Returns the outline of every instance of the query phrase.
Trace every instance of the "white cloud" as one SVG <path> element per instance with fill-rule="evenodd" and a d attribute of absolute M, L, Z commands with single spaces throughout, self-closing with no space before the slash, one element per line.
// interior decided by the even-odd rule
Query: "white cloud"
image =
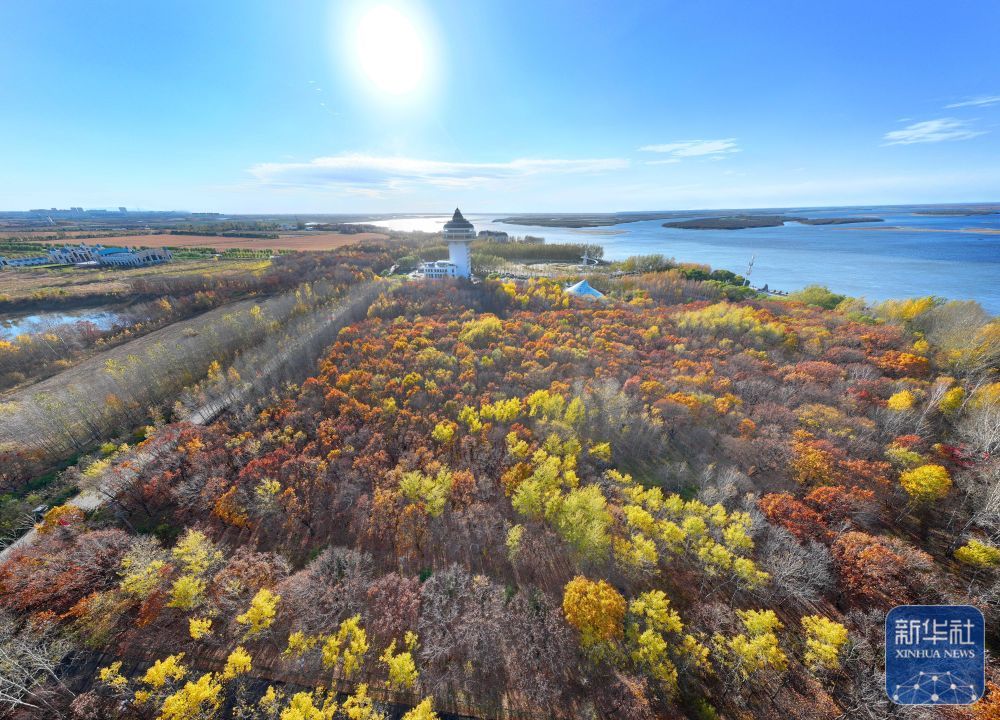
<path fill-rule="evenodd" d="M 360 154 L 342 154 L 337 156 L 319 157 L 307 162 L 287 163 L 261 163 L 250 168 L 248 172 L 262 184 L 277 187 L 341 187 L 345 189 L 371 188 L 394 189 L 413 184 L 427 184 L 445 187 L 468 187 L 495 180 L 514 179 L 537 175 L 572 174 L 591 174 L 626 168 L 628 160 L 613 158 L 583 159 L 516 159 L 508 162 L 492 163 L 454 162 L 428 160 L 396 156 L 376 156 Z"/>
<path fill-rule="evenodd" d="M 647 145 L 640 147 L 639 151 L 647 152 L 668 153 L 677 158 L 705 156 L 720 156 L 741 151 L 735 138 L 715 140 L 699 140 Z"/>
<path fill-rule="evenodd" d="M 948 172 L 938 171 L 922 174 L 907 173 L 887 175 L 867 175 L 862 172 L 848 176 L 841 176 L 788 179 L 786 173 L 777 173 L 767 176 L 732 177 L 722 182 L 703 182 L 685 186 L 644 185 L 630 188 L 627 196 L 632 203 L 642 202 L 644 206 L 677 209 L 804 207 L 817 206 L 913 203 L 967 202 L 970 198 L 995 196 L 1000 189 L 1000 171 L 991 170 L 987 172 Z"/>
<path fill-rule="evenodd" d="M 967 107 L 984 107 L 994 105 L 1000 103 L 1000 95 L 995 95 L 993 96 L 982 96 L 959 102 L 946 105 L 945 108 L 949 109 Z"/>
<path fill-rule="evenodd" d="M 673 157 L 668 159 L 656 160 L 645 161 L 645 165 L 658 165 L 675 164 L 681 162 L 680 158 Z"/>
<path fill-rule="evenodd" d="M 914 123 L 900 130 L 887 132 L 883 138 L 886 145 L 925 143 L 970 139 L 985 134 L 985 131 L 973 130 L 968 122 L 952 118 L 941 118 Z"/>

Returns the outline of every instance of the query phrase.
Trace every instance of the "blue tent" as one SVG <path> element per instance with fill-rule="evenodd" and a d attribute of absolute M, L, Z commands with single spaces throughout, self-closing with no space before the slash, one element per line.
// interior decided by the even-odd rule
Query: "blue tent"
<path fill-rule="evenodd" d="M 565 293 L 572 295 L 592 299 L 600 299 L 604 297 L 604 294 L 595 289 L 586 280 L 582 280 L 579 282 L 566 288 L 565 289 Z"/>

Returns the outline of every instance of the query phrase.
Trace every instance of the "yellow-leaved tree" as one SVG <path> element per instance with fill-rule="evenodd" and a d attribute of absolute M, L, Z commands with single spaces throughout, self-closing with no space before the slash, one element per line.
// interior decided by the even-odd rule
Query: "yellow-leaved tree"
<path fill-rule="evenodd" d="M 286 657 L 300 657 L 313 648 L 321 638 L 320 636 L 310 636 L 301 631 L 294 631 L 289 635 L 286 648 L 282 655 Z"/>
<path fill-rule="evenodd" d="M 203 533 L 189 528 L 181 537 L 173 549 L 172 554 L 182 565 L 186 573 L 194 575 L 201 575 L 222 559 L 222 553 L 216 549 L 211 540 Z"/>
<path fill-rule="evenodd" d="M 349 720 L 381 720 L 385 717 L 374 708 L 372 699 L 368 694 L 368 687 L 366 683 L 362 683 L 357 686 L 354 693 L 345 700 L 342 707 L 343 712 Z"/>
<path fill-rule="evenodd" d="M 337 706 L 334 695 L 319 691 L 314 692 L 300 692 L 293 695 L 288 706 L 280 713 L 280 720 L 333 720 L 336 716 Z M 275 703 L 269 702 L 264 704 L 265 711 L 269 710 Z M 269 688 L 269 692 L 273 692 L 273 688 Z"/>
<path fill-rule="evenodd" d="M 408 630 L 405 635 L 404 645 L 405 649 L 399 653 L 395 652 L 397 641 L 393 640 L 380 657 L 381 662 L 387 666 L 388 670 L 387 687 L 400 690 L 413 688 L 419 676 L 413 656 L 417 646 L 417 635 Z"/>
<path fill-rule="evenodd" d="M 820 615 L 810 615 L 802 617 L 801 622 L 806 634 L 806 651 L 804 655 L 804 663 L 811 671 L 828 670 L 836 670 L 840 668 L 840 653 L 848 638 L 847 629 L 841 624 Z"/>
<path fill-rule="evenodd" d="M 187 670 L 181 662 L 185 653 L 180 653 L 156 661 L 146 672 L 141 680 L 145 684 L 157 689 L 162 687 L 169 681 L 179 681 L 186 675 Z"/>
<path fill-rule="evenodd" d="M 212 619 L 208 618 L 191 618 L 189 621 L 189 633 L 191 638 L 197 640 L 210 634 L 211 634 Z"/>
<path fill-rule="evenodd" d="M 901 390 L 890 397 L 887 402 L 887 409 L 898 412 L 909 410 L 913 408 L 916 401 L 914 393 L 908 390 Z"/>
<path fill-rule="evenodd" d="M 581 645 L 588 650 L 600 650 L 622 638 L 624 631 L 623 624 L 626 608 L 626 603 L 622 595 L 604 580 L 592 581 L 583 576 L 577 576 L 565 586 L 562 608 L 567 621 L 581 633 Z"/>
<path fill-rule="evenodd" d="M 252 659 L 250 655 L 242 646 L 237 646 L 227 658 L 222 677 L 226 680 L 230 680 L 241 675 L 249 673 L 252 667 Z"/>
<path fill-rule="evenodd" d="M 677 691 L 678 677 L 677 668 L 671 657 L 670 649 L 665 634 L 681 633 L 683 626 L 679 614 L 670 607 L 669 599 L 662 590 L 652 590 L 640 594 L 629 603 L 630 622 L 627 634 L 631 659 L 654 679 L 667 694 L 673 695 Z"/>
<path fill-rule="evenodd" d="M 341 623 L 337 633 L 328 637 L 322 648 L 322 659 L 324 667 L 332 670 L 341 662 L 343 676 L 348 679 L 359 669 L 369 648 L 366 631 L 360 624 L 360 615 L 355 615 Z"/>
<path fill-rule="evenodd" d="M 170 591 L 170 599 L 167 604 L 170 607 L 175 607 L 182 610 L 192 610 L 202 602 L 206 585 L 205 581 L 193 575 L 184 574 L 175 580 Z"/>
<path fill-rule="evenodd" d="M 186 610 L 190 610 L 198 606 L 202 601 L 207 584 L 201 577 L 221 560 L 222 554 L 205 534 L 188 528 L 172 550 L 172 555 L 180 564 L 183 572 L 174 582 L 171 588 L 168 606 Z"/>
<path fill-rule="evenodd" d="M 932 464 L 926 464 L 900 474 L 900 481 L 901 485 L 915 503 L 925 505 L 944 498 L 952 487 L 952 481 L 946 468 L 940 465 Z"/>
<path fill-rule="evenodd" d="M 187 682 L 182 688 L 165 699 L 158 720 L 192 720 L 209 717 L 219 710 L 222 685 L 211 672 L 203 675 L 195 682 Z"/>
<path fill-rule="evenodd" d="M 731 654 L 732 663 L 738 675 L 745 679 L 756 672 L 769 668 L 781 672 L 787 668 L 787 657 L 780 646 L 776 632 L 784 627 L 772 610 L 738 610 L 737 614 L 744 626 L 746 632 L 732 637 L 726 643 Z"/>
<path fill-rule="evenodd" d="M 434 475 L 428 475 L 416 470 L 403 473 L 399 487 L 404 497 L 412 502 L 422 503 L 428 515 L 435 517 L 440 516 L 444 511 L 452 489 L 453 473 L 447 468 L 442 468 Z"/>
<path fill-rule="evenodd" d="M 954 554 L 956 559 L 963 563 L 979 569 L 993 568 L 1000 566 L 1000 549 L 994 546 L 972 538 L 968 543 L 957 549 Z"/>
<path fill-rule="evenodd" d="M 121 578 L 120 589 L 127 595 L 143 600 L 150 596 L 159 586 L 168 570 L 165 553 L 157 541 L 151 538 L 139 538 L 133 542 L 132 546 L 120 562 L 119 574 Z"/>
<path fill-rule="evenodd" d="M 417 705 L 405 714 L 403 715 L 402 720 L 439 720 L 439 716 L 433 711 L 432 700 L 429 696 L 423 700 Z"/>
<path fill-rule="evenodd" d="M 261 588 L 252 599 L 250 606 L 247 611 L 236 618 L 237 623 L 248 626 L 246 637 L 255 637 L 260 635 L 271 626 L 275 618 L 277 606 L 280 600 L 280 595 L 275 594 L 267 588 Z"/>

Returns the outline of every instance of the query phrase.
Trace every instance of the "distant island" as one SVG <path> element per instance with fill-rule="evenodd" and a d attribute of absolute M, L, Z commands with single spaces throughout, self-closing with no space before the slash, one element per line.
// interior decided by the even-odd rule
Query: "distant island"
<path fill-rule="evenodd" d="M 495 222 L 502 223 L 546 227 L 569 228 L 581 228 L 604 227 L 633 222 L 674 218 L 692 217 L 690 212 L 666 211 L 664 212 L 637 212 L 582 214 L 555 214 L 551 215 L 525 214 L 496 219 Z"/>
<path fill-rule="evenodd" d="M 922 216 L 979 216 L 1000 214 L 1000 210 L 996 207 L 988 207 L 984 208 L 931 208 L 912 213 L 915 215 Z"/>
<path fill-rule="evenodd" d="M 749 214 L 714 216 L 699 215 L 688 211 L 668 212 L 639 212 L 580 214 L 555 214 L 551 215 L 527 214 L 496 219 L 495 222 L 522 225 L 575 229 L 604 227 L 642 221 L 659 220 L 671 220 L 663 224 L 664 227 L 688 229 L 743 229 L 782 226 L 786 221 L 814 225 L 843 224 L 873 222 L 882 222 L 883 218 L 866 216 L 835 218 L 809 218 L 796 216 L 767 214 Z"/>
<path fill-rule="evenodd" d="M 733 230 L 782 226 L 787 222 L 796 222 L 809 225 L 828 225 L 875 222 L 883 222 L 881 217 L 844 217 L 810 218 L 780 215 L 737 215 L 720 217 L 707 217 L 663 223 L 663 227 L 685 229 L 712 229 Z"/>

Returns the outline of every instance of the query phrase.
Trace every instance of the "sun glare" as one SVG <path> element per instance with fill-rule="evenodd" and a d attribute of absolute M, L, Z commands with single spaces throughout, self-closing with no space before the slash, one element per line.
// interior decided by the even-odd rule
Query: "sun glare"
<path fill-rule="evenodd" d="M 361 17 L 356 34 L 356 51 L 361 71 L 366 81 L 375 89 L 383 93 L 399 96 L 413 93 L 423 85 L 427 60 L 426 42 L 418 28 L 411 19 L 395 8 L 385 5 L 381 5 L 373 8 Z"/>

